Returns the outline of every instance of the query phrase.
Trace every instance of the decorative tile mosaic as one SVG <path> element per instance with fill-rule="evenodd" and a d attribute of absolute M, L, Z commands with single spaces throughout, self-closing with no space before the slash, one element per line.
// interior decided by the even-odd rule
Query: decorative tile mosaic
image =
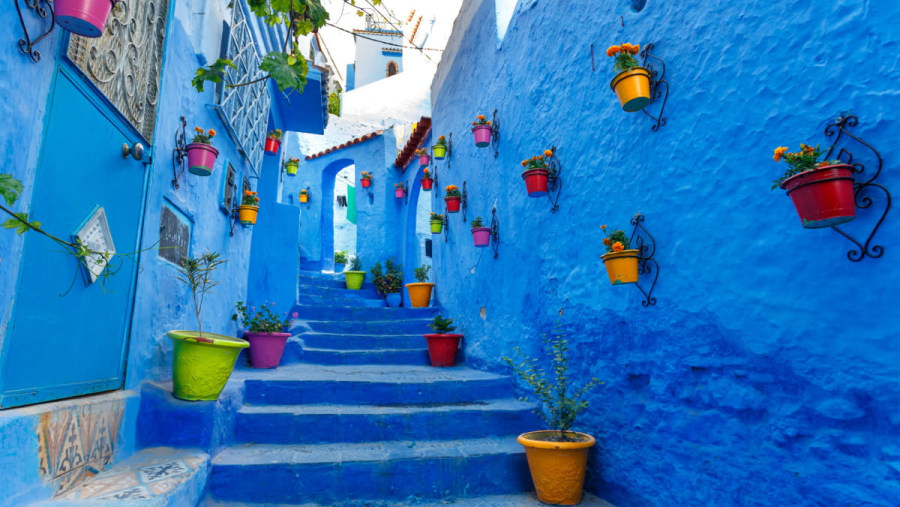
<path fill-rule="evenodd" d="M 169 478 L 175 476 L 187 473 L 189 469 L 186 464 L 179 461 L 174 461 L 170 462 L 141 468 L 138 473 L 142 481 L 148 483 Z"/>
<path fill-rule="evenodd" d="M 154 496 L 143 487 L 134 487 L 106 495 L 99 498 L 101 500 L 127 500 L 148 499 Z"/>

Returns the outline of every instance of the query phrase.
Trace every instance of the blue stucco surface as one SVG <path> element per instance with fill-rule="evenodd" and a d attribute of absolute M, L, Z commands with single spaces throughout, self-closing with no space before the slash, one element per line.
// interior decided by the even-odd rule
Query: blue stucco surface
<path fill-rule="evenodd" d="M 900 42 L 895 23 L 900 7 L 884 2 L 709 2 L 690 5 L 651 1 L 638 13 L 624 0 L 598 8 L 594 2 L 574 1 L 563 11 L 550 1 L 520 0 L 503 39 L 497 40 L 494 0 L 465 2 L 432 88 L 434 135 L 454 133 L 453 174 L 441 173 L 440 187 L 467 182 L 470 218 L 498 208 L 501 239 L 499 260 L 486 249 L 475 249 L 460 215 L 450 215 L 450 242 L 435 242 L 435 276 L 442 305 L 466 336 L 467 363 L 490 370 L 505 371 L 498 358 L 518 347 L 536 356 L 542 335 L 558 321 L 569 331 L 574 379 L 600 378 L 606 384 L 594 392 L 576 427 L 597 436 L 597 449 L 591 455 L 587 489 L 619 505 L 894 505 L 900 496 L 897 446 L 900 350 L 896 313 L 900 221 L 894 206 L 876 238 L 885 256 L 854 264 L 845 257 L 852 244 L 830 230 L 803 230 L 785 193 L 768 189 L 786 167 L 771 160 L 774 147 L 828 142 L 822 128 L 844 110 L 859 115 L 861 125 L 852 131 L 879 149 L 886 163 L 879 181 L 895 192 L 900 188 L 895 141 L 898 68 L 894 59 L 879 57 Z M 656 53 L 665 60 L 671 90 L 666 108 L 667 125 L 655 133 L 645 115 L 623 113 L 608 83 L 613 74 L 606 47 L 623 42 L 656 44 Z M 644 308 L 636 288 L 609 286 L 601 261 L 601 224 L 624 228 L 638 210 L 656 241 L 660 273 L 656 307 Z M 555 145 L 564 170 L 560 211 L 551 215 L 548 200 L 526 198 L 519 161 Z M 467 127 L 477 114 L 490 114 L 496 107 L 501 121 L 499 156 L 475 147 Z M 846 230 L 864 238 L 875 214 L 863 209 Z M 873 157 L 850 144 L 861 161 L 872 167 Z"/>

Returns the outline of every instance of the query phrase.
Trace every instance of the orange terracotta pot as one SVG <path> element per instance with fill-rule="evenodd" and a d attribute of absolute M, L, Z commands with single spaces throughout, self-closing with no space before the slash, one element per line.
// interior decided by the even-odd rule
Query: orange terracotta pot
<path fill-rule="evenodd" d="M 648 69 L 641 67 L 636 67 L 630 70 L 621 72 L 613 78 L 610 85 L 617 95 L 624 111 L 629 112 L 634 112 L 642 110 L 649 105 L 651 101 L 650 94 L 650 73 Z"/>
<path fill-rule="evenodd" d="M 546 440 L 551 436 L 558 435 L 558 431 L 547 430 L 524 433 L 516 440 L 525 447 L 527 460 L 537 495 L 540 502 L 562 505 L 576 505 L 581 501 L 587 460 L 589 448 L 595 444 L 595 439 L 591 435 L 577 432 L 566 432 L 581 441 L 573 442 L 557 442 Z"/>
<path fill-rule="evenodd" d="M 601 256 L 611 284 L 616 285 L 620 284 L 633 283 L 638 281 L 638 275 L 639 253 L 638 249 L 630 249 L 619 252 L 608 253 Z"/>
<path fill-rule="evenodd" d="M 256 223 L 259 207 L 251 205 L 240 205 L 238 208 L 238 218 L 241 224 L 248 225 L 253 225 Z"/>

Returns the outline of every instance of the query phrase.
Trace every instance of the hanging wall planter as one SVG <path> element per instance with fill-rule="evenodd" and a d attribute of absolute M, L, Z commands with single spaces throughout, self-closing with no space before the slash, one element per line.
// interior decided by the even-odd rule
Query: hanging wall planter
<path fill-rule="evenodd" d="M 444 216 L 432 212 L 430 220 L 430 226 L 432 234 L 440 234 L 443 229 Z"/>
<path fill-rule="evenodd" d="M 360 177 L 361 186 L 364 187 L 370 187 L 372 183 L 372 176 L 370 172 L 364 172 L 361 172 Z"/>
<path fill-rule="evenodd" d="M 617 230 L 610 235 L 607 231 L 607 226 L 602 224 L 601 228 L 606 236 L 602 241 L 607 253 L 601 256 L 611 284 L 616 285 L 630 283 L 634 283 L 638 281 L 639 250 L 629 248 L 631 239 L 627 236 L 623 230 Z"/>
<path fill-rule="evenodd" d="M 294 176 L 297 174 L 298 170 L 299 163 L 299 159 L 295 158 L 290 158 L 284 163 L 285 168 L 285 172 L 290 176 Z"/>
<path fill-rule="evenodd" d="M 486 119 L 485 115 L 477 115 L 477 121 L 473 123 L 472 131 L 473 133 L 476 147 L 483 148 L 490 145 L 492 136 L 492 132 L 491 121 Z"/>
<path fill-rule="evenodd" d="M 458 187 L 455 185 L 450 185 L 445 188 L 445 195 L 446 211 L 449 213 L 458 213 L 460 210 L 461 198 L 461 194 Z"/>
<path fill-rule="evenodd" d="M 554 152 L 551 150 L 545 150 L 543 154 L 535 156 L 530 159 L 523 160 L 521 163 L 524 169 L 522 176 L 525 183 L 528 196 L 533 198 L 542 197 L 548 195 L 548 180 L 553 177 L 548 161 L 553 158 Z"/>
<path fill-rule="evenodd" d="M 190 173 L 200 176 L 209 176 L 213 171 L 217 157 L 219 153 L 217 149 L 211 146 L 211 140 L 216 134 L 215 130 L 211 129 L 207 131 L 199 127 L 195 127 L 195 134 L 191 144 L 186 145 L 188 164 L 188 169 Z"/>
<path fill-rule="evenodd" d="M 430 162 L 430 157 L 427 149 L 424 148 L 416 150 L 415 154 L 419 159 L 419 166 L 427 166 Z"/>
<path fill-rule="evenodd" d="M 802 226 L 806 228 L 818 228 L 831 227 L 851 221 L 855 218 L 856 211 L 854 181 L 854 167 L 836 160 L 818 161 L 823 153 L 820 148 L 801 144 L 801 150 L 795 153 L 787 153 L 787 147 L 777 147 L 772 158 L 777 162 L 783 159 L 790 166 L 784 175 L 776 181 L 773 187 L 780 186 L 791 198 L 801 221 Z"/>
<path fill-rule="evenodd" d="M 406 190 L 403 183 L 396 183 L 395 186 L 395 198 L 399 199 L 403 199 L 404 198 L 406 194 Z"/>
<path fill-rule="evenodd" d="M 620 46 L 614 45 L 607 49 L 607 56 L 615 57 L 615 70 L 619 71 L 609 85 L 615 92 L 621 104 L 623 110 L 627 112 L 634 112 L 642 110 L 651 103 L 651 85 L 650 81 L 651 73 L 647 68 L 641 67 L 638 61 L 634 56 L 638 54 L 641 46 L 625 43 Z"/>
<path fill-rule="evenodd" d="M 483 227 L 483 222 L 482 217 L 478 216 L 472 220 L 471 225 L 472 226 L 471 231 L 475 248 L 476 246 L 481 248 L 489 246 L 491 238 L 491 227 Z"/>
<path fill-rule="evenodd" d="M 432 146 L 432 150 L 435 160 L 442 160 L 445 158 L 447 151 L 447 145 L 445 137 L 446 136 L 440 135 L 435 145 Z"/>
<path fill-rule="evenodd" d="M 281 129 L 277 129 L 269 132 L 265 141 L 264 150 L 266 155 L 272 156 L 277 154 L 280 148 L 282 133 Z"/>
<path fill-rule="evenodd" d="M 423 171 L 423 177 L 420 181 L 422 186 L 423 191 L 431 191 L 433 187 L 434 179 L 430 176 L 430 172 L 426 167 Z"/>
<path fill-rule="evenodd" d="M 309 201 L 309 190 L 303 189 L 305 190 L 301 190 L 298 196 L 300 204 L 301 203 L 308 203 Z"/>
<path fill-rule="evenodd" d="M 243 192 L 242 204 L 238 206 L 238 221 L 245 226 L 255 225 L 257 218 L 259 208 L 258 204 L 259 200 L 258 194 L 254 191 L 246 190 Z"/>
<path fill-rule="evenodd" d="M 87 37 L 101 37 L 110 12 L 118 0 L 55 0 L 53 5 L 55 21 L 60 27 L 75 34 Z"/>

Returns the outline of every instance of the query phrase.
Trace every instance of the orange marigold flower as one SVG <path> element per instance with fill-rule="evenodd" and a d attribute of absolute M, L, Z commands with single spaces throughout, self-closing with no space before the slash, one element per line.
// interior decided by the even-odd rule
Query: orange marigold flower
<path fill-rule="evenodd" d="M 631 50 L 632 54 L 638 54 L 640 50 L 640 46 L 636 44 L 637 45 L 633 45 Z"/>
<path fill-rule="evenodd" d="M 528 165 L 528 161 L 527 160 L 523 160 L 521 163 L 522 166 L 525 167 Z"/>
<path fill-rule="evenodd" d="M 774 151 L 773 158 L 776 162 L 780 161 L 784 155 L 788 147 L 777 147 Z"/>
<path fill-rule="evenodd" d="M 605 230 L 607 227 L 607 225 L 601 225 L 601 227 L 600 225 L 601 229 Z"/>
<path fill-rule="evenodd" d="M 244 193 L 245 197 L 246 196 L 252 195 L 252 194 L 249 190 L 245 190 Z"/>
<path fill-rule="evenodd" d="M 209 129 L 208 131 L 208 135 L 209 137 L 213 137 L 216 135 L 216 131 L 213 129 Z"/>
<path fill-rule="evenodd" d="M 553 152 L 549 149 L 544 151 L 544 156 L 548 157 L 549 158 L 553 156 Z"/>
<path fill-rule="evenodd" d="M 611 239 L 609 238 L 604 238 L 603 240 L 603 244 L 606 246 L 610 246 L 611 242 Z"/>
<path fill-rule="evenodd" d="M 629 43 L 623 43 L 622 45 L 621 43 L 621 48 L 623 51 L 630 52 L 632 51 L 632 45 Z"/>
<path fill-rule="evenodd" d="M 606 52 L 607 56 L 612 56 L 620 52 L 621 50 L 620 46 L 616 45 L 613 45 L 608 48 Z"/>
<path fill-rule="evenodd" d="M 823 162 L 819 162 L 816 167 L 822 167 L 830 165 L 831 164 L 827 161 L 821 161 Z"/>
<path fill-rule="evenodd" d="M 478 115 L 477 118 L 479 120 L 484 120 L 487 118 L 483 115 Z"/>
<path fill-rule="evenodd" d="M 428 175 L 430 171 L 428 171 L 430 170 L 426 168 L 424 169 L 423 170 L 423 174 Z"/>
<path fill-rule="evenodd" d="M 618 242 L 613 243 L 612 248 L 613 252 L 620 252 L 624 250 L 624 245 L 620 242 L 616 241 Z"/>
<path fill-rule="evenodd" d="M 198 133 L 203 133 L 204 130 L 200 127 L 198 126 L 193 129 Z"/>

